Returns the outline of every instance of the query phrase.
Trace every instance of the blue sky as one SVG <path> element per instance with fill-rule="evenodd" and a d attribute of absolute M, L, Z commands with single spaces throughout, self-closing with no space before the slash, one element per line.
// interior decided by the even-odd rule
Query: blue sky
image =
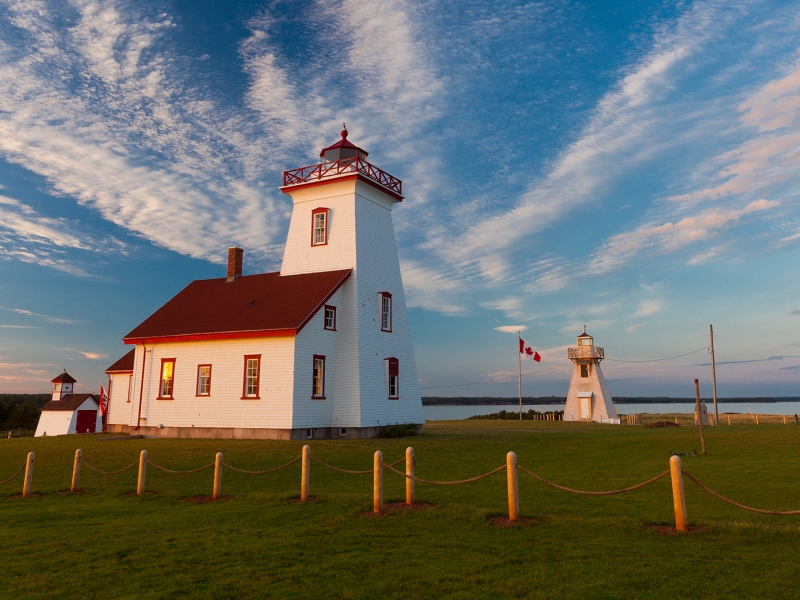
<path fill-rule="evenodd" d="M 708 346 L 708 324 L 715 324 L 720 395 L 800 395 L 800 6 L 793 2 L 507 2 L 364 0 L 252 3 L 3 0 L 0 4 L 0 358 L 0 392 L 47 391 L 49 379 L 66 367 L 87 392 L 99 388 L 105 368 L 126 351 L 119 339 L 193 279 L 223 276 L 226 247 L 244 246 L 246 274 L 278 269 L 290 215 L 290 200 L 278 191 L 283 169 L 315 163 L 320 148 L 336 140 L 342 121 L 373 163 L 403 180 L 406 197 L 394 217 L 421 384 L 425 395 L 516 395 L 516 340 L 496 327 L 523 324 L 525 338 L 545 356 L 541 364 L 527 362 L 525 372 L 551 369 L 524 379 L 525 395 L 567 394 L 566 350 L 585 324 L 611 359 L 646 360 L 682 354 Z M 702 352 L 674 360 L 650 363 L 603 362 L 613 395 L 692 395 L 695 376 L 709 394 L 709 356 Z M 454 387 L 482 380 L 502 381 Z"/>

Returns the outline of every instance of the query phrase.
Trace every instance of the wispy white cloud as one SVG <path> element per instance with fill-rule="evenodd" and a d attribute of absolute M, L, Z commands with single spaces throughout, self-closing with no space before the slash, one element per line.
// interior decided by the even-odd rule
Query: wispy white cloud
<path fill-rule="evenodd" d="M 49 322 L 63 324 L 74 324 L 78 322 L 74 320 L 51 316 L 33 312 L 27 309 L 23 309 L 0 306 L 0 310 L 8 311 L 27 316 L 40 318 Z"/>
<path fill-rule="evenodd" d="M 653 314 L 659 311 L 663 308 L 663 303 L 658 300 L 649 300 L 651 301 L 646 301 L 641 304 L 638 310 L 635 314 L 635 316 L 648 316 Z"/>
<path fill-rule="evenodd" d="M 511 333 L 515 333 L 525 331 L 528 327 L 524 325 L 509 325 L 507 326 L 503 326 L 495 327 L 494 329 L 501 332 Z"/>
<path fill-rule="evenodd" d="M 265 152 L 261 133 L 246 116 L 232 114 L 187 81 L 182 69 L 183 58 L 172 53 L 167 33 L 176 27 L 166 14 L 147 15 L 128 5 L 78 0 L 67 9 L 41 2 L 11 2 L 6 16 L 19 30 L 22 40 L 17 44 L 0 43 L 0 75 L 6 83 L 0 90 L 0 150 L 8 159 L 45 177 L 55 194 L 73 197 L 110 221 L 157 244 L 191 256 L 221 261 L 224 248 L 236 242 L 265 255 L 286 214 L 260 182 Z M 6 225 L 32 235 L 31 224 L 20 221 L 19 216 Z M 54 24 L 66 15 L 75 25 L 61 30 Z M 61 239 L 75 247 L 79 242 Z"/>

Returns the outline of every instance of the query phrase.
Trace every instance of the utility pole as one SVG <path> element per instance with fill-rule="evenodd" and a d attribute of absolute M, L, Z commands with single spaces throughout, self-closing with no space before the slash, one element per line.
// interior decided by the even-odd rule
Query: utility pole
<path fill-rule="evenodd" d="M 715 425 L 719 425 L 718 405 L 717 400 L 717 394 L 715 370 L 714 338 L 713 329 L 713 325 L 710 325 L 710 339 L 712 374 L 712 385 L 715 419 Z"/>
<path fill-rule="evenodd" d="M 695 378 L 696 398 L 696 412 L 699 426 L 701 445 L 701 455 L 706 455 L 706 454 L 703 425 L 702 420 L 702 416 L 701 401 L 699 387 L 699 380 Z"/>
<path fill-rule="evenodd" d="M 522 356 L 521 347 L 522 344 L 521 339 L 521 334 L 518 330 L 518 354 L 517 352 L 518 360 L 518 381 L 519 403 L 519 419 L 522 420 L 522 397 L 521 374 L 521 354 Z"/>

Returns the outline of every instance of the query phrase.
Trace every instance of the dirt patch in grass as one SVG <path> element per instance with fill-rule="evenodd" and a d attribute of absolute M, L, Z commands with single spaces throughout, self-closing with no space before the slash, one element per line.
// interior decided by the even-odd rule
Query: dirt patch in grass
<path fill-rule="evenodd" d="M 358 513 L 360 517 L 374 517 L 406 511 L 412 511 L 432 508 L 434 506 L 432 503 L 420 502 L 416 502 L 410 506 L 402 501 L 385 503 L 381 513 L 376 513 L 372 511 Z"/>
<path fill-rule="evenodd" d="M 134 491 L 129 491 L 131 492 L 126 492 L 121 494 L 122 496 L 129 497 L 136 497 L 139 495 Z M 157 492 L 153 491 L 146 490 L 143 495 L 155 495 L 156 493 Z"/>
<path fill-rule="evenodd" d="M 701 526 L 689 526 L 686 532 L 678 532 L 675 526 L 665 525 L 652 525 L 647 527 L 651 531 L 657 532 L 666 537 L 669 537 L 677 535 L 685 535 L 702 532 L 705 529 Z"/>
<path fill-rule="evenodd" d="M 537 523 L 541 520 L 535 518 L 519 517 L 516 521 L 512 521 L 505 517 L 492 517 L 488 519 L 490 524 L 502 528 L 524 527 L 531 524 Z"/>
<path fill-rule="evenodd" d="M 658 422 L 651 423 L 644 426 L 646 428 L 662 428 L 677 427 L 681 427 L 678 423 L 667 421 L 656 421 Z"/>
<path fill-rule="evenodd" d="M 60 496 L 75 495 L 79 495 L 84 493 L 85 491 L 84 489 L 80 489 L 74 492 L 73 492 L 69 490 L 63 490 L 55 492 L 55 495 Z"/>
<path fill-rule="evenodd" d="M 193 503 L 202 504 L 212 503 L 220 501 L 225 501 L 229 500 L 234 497 L 230 495 L 224 495 L 219 498 L 215 499 L 211 496 L 196 496 L 181 498 L 181 502 Z"/>
<path fill-rule="evenodd" d="M 299 497 L 295 498 L 290 498 L 286 500 L 286 502 L 291 503 L 296 503 L 294 504 L 305 502 L 315 501 L 319 499 L 318 498 L 313 496 L 309 496 L 309 498 L 305 501 L 300 499 Z"/>

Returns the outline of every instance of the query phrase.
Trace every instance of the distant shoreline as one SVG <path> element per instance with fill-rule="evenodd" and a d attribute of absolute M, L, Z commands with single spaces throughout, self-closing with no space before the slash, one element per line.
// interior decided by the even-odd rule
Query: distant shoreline
<path fill-rule="evenodd" d="M 503 398 L 483 397 L 479 398 L 459 397 L 448 398 L 444 397 L 422 397 L 422 406 L 479 406 L 514 405 L 519 403 L 519 398 Z M 696 398 L 652 397 L 613 397 L 614 404 L 622 405 L 627 404 L 660 404 L 683 403 L 696 403 Z M 787 402 L 800 402 L 800 397 L 748 397 L 726 398 L 717 397 L 718 403 L 743 403 L 757 404 Z M 522 397 L 522 405 L 562 405 L 566 403 L 566 397 Z M 713 403 L 713 398 L 700 398 L 706 404 Z"/>

